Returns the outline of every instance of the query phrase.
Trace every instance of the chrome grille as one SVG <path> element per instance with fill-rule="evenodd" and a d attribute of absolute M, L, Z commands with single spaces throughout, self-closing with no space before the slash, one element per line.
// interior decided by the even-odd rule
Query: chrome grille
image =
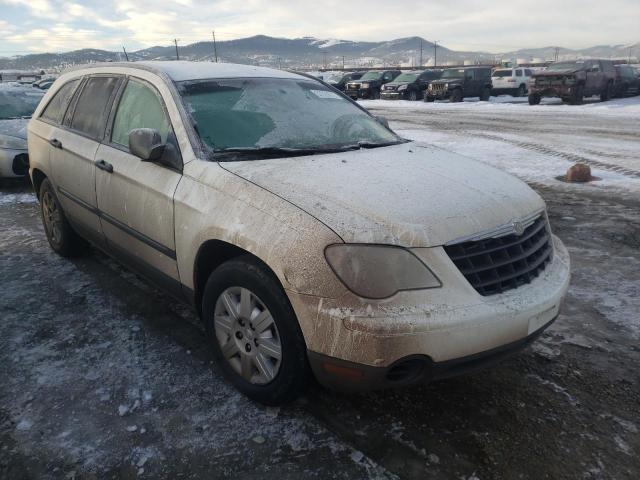
<path fill-rule="evenodd" d="M 446 88 L 444 83 L 431 83 L 429 86 L 429 90 L 433 91 L 434 92 L 443 92 L 447 89 Z"/>
<path fill-rule="evenodd" d="M 446 252 L 454 263 L 469 282 L 481 295 L 486 296 L 501 293 L 529 283 L 543 271 L 552 258 L 553 249 L 551 236 L 545 215 L 541 215 L 538 219 L 525 229 L 522 235 L 510 234 L 496 238 L 492 238 L 449 245 L 444 247 Z"/>

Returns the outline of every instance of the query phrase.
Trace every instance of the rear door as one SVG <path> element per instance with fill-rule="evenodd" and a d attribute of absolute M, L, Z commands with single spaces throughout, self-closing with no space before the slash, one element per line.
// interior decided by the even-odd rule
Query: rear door
<path fill-rule="evenodd" d="M 100 211 L 101 225 L 109 246 L 136 266 L 158 281 L 179 280 L 176 260 L 174 228 L 174 206 L 173 199 L 176 188 L 182 176 L 181 169 L 168 167 L 159 163 L 143 161 L 129 152 L 129 133 L 136 128 L 151 128 L 159 131 L 163 142 L 179 157 L 179 149 L 171 122 L 161 95 L 152 84 L 144 80 L 130 77 L 121 92 L 112 113 L 105 143 L 98 148 L 96 159 L 103 166 L 96 170 L 97 205 Z"/>
<path fill-rule="evenodd" d="M 98 217 L 95 187 L 95 154 L 103 138 L 107 117 L 121 77 L 105 75 L 86 78 L 80 91 L 68 109 L 61 128 L 57 129 L 52 144 L 52 170 L 58 195 L 66 214 L 81 227 L 90 229 L 85 234 L 97 234 L 100 238 L 100 226 Z"/>
<path fill-rule="evenodd" d="M 586 85 L 585 83 L 586 90 L 585 95 L 592 95 L 598 93 L 602 89 L 603 81 L 603 73 L 599 61 L 589 61 L 589 65 L 587 66 L 586 79 Z"/>

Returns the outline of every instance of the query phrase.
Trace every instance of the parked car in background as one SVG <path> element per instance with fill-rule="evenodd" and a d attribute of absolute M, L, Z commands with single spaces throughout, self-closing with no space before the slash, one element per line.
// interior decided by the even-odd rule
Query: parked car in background
<path fill-rule="evenodd" d="M 392 81 L 401 73 L 399 70 L 382 70 L 378 71 L 367 71 L 358 81 L 351 81 L 346 84 L 345 93 L 353 99 L 379 99 L 382 85 Z"/>
<path fill-rule="evenodd" d="M 27 145 L 27 123 L 43 96 L 43 92 L 26 86 L 0 85 L 0 178 L 11 178 L 26 177 L 29 167 Z"/>
<path fill-rule="evenodd" d="M 530 85 L 529 98 L 529 105 L 538 105 L 543 97 L 559 97 L 565 102 L 575 105 L 581 104 L 584 98 L 596 95 L 600 96 L 601 101 L 608 101 L 613 95 L 616 76 L 615 68 L 612 61 L 606 60 L 589 59 L 554 63 L 545 70 L 534 74 Z"/>
<path fill-rule="evenodd" d="M 392 81 L 384 85 L 381 90 L 381 98 L 391 100 L 396 99 L 417 100 L 422 99 L 430 81 L 439 79 L 442 73 L 442 70 L 417 70 L 415 71 L 407 71 L 402 73 Z"/>
<path fill-rule="evenodd" d="M 36 81 L 31 85 L 42 90 L 46 90 L 51 87 L 51 85 L 55 82 L 55 78 L 52 78 L 48 77 L 50 78 L 46 78 L 39 80 Z"/>
<path fill-rule="evenodd" d="M 492 88 L 491 77 L 491 68 L 487 67 L 463 67 L 444 70 L 440 79 L 430 82 L 426 92 L 425 101 L 430 102 L 440 99 L 448 99 L 452 102 L 461 102 L 464 98 L 471 97 L 479 97 L 481 101 L 488 101 L 491 95 Z"/>
<path fill-rule="evenodd" d="M 44 231 L 53 250 L 66 257 L 77 253 L 81 238 L 88 239 L 200 311 L 212 352 L 222 371 L 238 389 L 256 401 L 274 406 L 298 397 L 314 374 L 323 385 L 354 391 L 407 385 L 450 376 L 494 361 L 527 345 L 555 320 L 568 287 L 570 270 L 567 248 L 551 233 L 543 199 L 522 181 L 489 165 L 439 149 L 402 139 L 371 114 L 317 80 L 279 70 L 211 62 L 152 61 L 94 65 L 61 75 L 29 122 L 30 175 L 40 202 Z"/>
<path fill-rule="evenodd" d="M 621 98 L 640 94 L 640 78 L 634 68 L 628 65 L 615 65 L 616 77 L 614 84 L 614 97 Z"/>
<path fill-rule="evenodd" d="M 365 72 L 341 72 L 335 74 L 326 80 L 326 82 L 335 88 L 339 90 L 344 92 L 346 84 L 351 81 L 360 79 Z"/>
<path fill-rule="evenodd" d="M 501 68 L 494 70 L 491 76 L 492 88 L 492 94 L 495 95 L 508 94 L 517 97 L 524 97 L 528 92 L 528 87 L 532 77 L 533 73 L 532 69 L 517 67 L 519 68 L 511 68 L 503 69 Z"/>

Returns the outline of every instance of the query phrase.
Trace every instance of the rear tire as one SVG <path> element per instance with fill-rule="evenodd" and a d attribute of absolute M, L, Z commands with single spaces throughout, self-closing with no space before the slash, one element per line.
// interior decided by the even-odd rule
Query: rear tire
<path fill-rule="evenodd" d="M 522 86 L 521 84 L 517 91 L 515 96 L 518 97 L 524 97 L 526 94 L 526 88 L 524 84 Z"/>
<path fill-rule="evenodd" d="M 484 87 L 481 93 L 480 97 L 480 101 L 489 101 L 491 94 L 491 88 L 489 87 Z"/>
<path fill-rule="evenodd" d="M 528 97 L 528 101 L 529 105 L 539 105 L 541 101 L 541 96 L 537 94 L 530 94 Z"/>
<path fill-rule="evenodd" d="M 55 252 L 64 257 L 73 257 L 82 254 L 87 244 L 72 228 L 67 219 L 55 193 L 54 187 L 48 179 L 44 179 L 38 193 L 42 221 L 47 239 L 51 247 Z"/>
<path fill-rule="evenodd" d="M 216 361 L 226 377 L 240 392 L 253 400 L 266 405 L 276 406 L 291 402 L 303 393 L 312 377 L 307 357 L 306 345 L 295 314 L 276 277 L 256 259 L 248 255 L 233 259 L 223 264 L 212 273 L 205 286 L 202 305 L 203 319 Z"/>
<path fill-rule="evenodd" d="M 461 89 L 457 88 L 456 87 L 451 94 L 450 98 L 450 102 L 455 103 L 462 102 L 463 100 L 463 94 Z"/>

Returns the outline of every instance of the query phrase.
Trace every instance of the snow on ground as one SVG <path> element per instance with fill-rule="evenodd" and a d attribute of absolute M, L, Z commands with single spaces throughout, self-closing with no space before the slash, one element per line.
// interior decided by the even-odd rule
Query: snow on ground
<path fill-rule="evenodd" d="M 402 101 L 363 101 L 362 105 L 377 115 L 387 116 L 395 131 L 406 138 L 431 144 L 462 154 L 505 170 L 527 181 L 573 189 L 589 188 L 596 191 L 612 188 L 637 196 L 640 189 L 640 97 L 621 99 L 600 103 L 595 98 L 580 106 L 563 105 L 558 99 L 545 99 L 540 106 L 529 106 L 526 98 L 491 97 L 491 102 L 481 102 L 475 98 L 461 103 L 437 102 L 433 103 Z M 576 163 L 586 163 L 591 166 L 593 175 L 602 179 L 585 185 L 563 184 L 556 177 L 564 174 L 569 167 Z"/>

